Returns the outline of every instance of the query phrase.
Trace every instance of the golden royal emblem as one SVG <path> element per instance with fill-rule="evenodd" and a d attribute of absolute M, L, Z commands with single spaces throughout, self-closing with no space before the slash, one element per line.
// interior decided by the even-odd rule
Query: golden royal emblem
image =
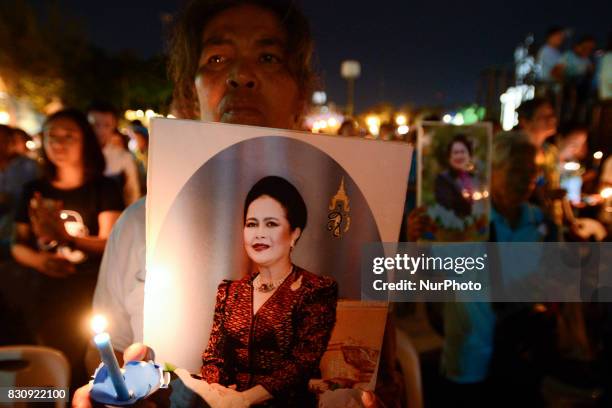
<path fill-rule="evenodd" d="M 346 193 L 344 183 L 344 178 L 342 178 L 339 188 L 335 195 L 331 198 L 329 208 L 327 228 L 335 238 L 338 238 L 349 230 L 351 221 L 350 214 L 349 198 Z"/>

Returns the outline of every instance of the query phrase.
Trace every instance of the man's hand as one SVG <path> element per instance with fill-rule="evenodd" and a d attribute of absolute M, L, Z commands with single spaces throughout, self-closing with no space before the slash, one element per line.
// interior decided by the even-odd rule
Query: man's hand
<path fill-rule="evenodd" d="M 154 351 L 149 347 L 141 343 L 134 343 L 125 350 L 123 354 L 123 358 L 124 362 L 135 361 L 145 361 L 154 360 L 155 356 Z M 91 408 L 92 405 L 89 394 L 93 386 L 92 382 L 91 382 L 81 387 L 74 392 L 72 406 L 74 408 Z"/>
<path fill-rule="evenodd" d="M 407 226 L 408 230 L 407 239 L 410 242 L 414 242 L 421 238 L 426 231 L 430 231 L 435 227 L 431 219 L 427 214 L 425 207 L 417 207 L 411 211 L 408 217 L 408 221 Z"/>
<path fill-rule="evenodd" d="M 127 347 L 123 354 L 123 359 L 124 363 L 131 361 L 144 361 L 155 360 L 155 354 L 153 349 L 141 343 L 134 343 Z"/>

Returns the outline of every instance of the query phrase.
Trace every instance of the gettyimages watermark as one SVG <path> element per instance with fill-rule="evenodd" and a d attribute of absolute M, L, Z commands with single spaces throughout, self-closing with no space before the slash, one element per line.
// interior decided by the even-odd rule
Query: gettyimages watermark
<path fill-rule="evenodd" d="M 361 284 L 362 300 L 405 302 L 423 301 L 432 302 L 459 301 L 474 302 L 612 302 L 612 243 L 479 243 L 466 243 L 372 243 L 364 247 L 361 264 Z"/>

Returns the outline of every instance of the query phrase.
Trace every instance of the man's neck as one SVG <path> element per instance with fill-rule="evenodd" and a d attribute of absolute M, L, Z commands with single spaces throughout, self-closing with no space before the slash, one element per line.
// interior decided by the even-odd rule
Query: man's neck
<path fill-rule="evenodd" d="M 521 212 L 521 205 L 506 205 L 502 202 L 497 201 L 493 198 L 493 206 L 496 211 L 506 219 L 511 227 L 514 228 L 517 226 L 520 220 Z"/>

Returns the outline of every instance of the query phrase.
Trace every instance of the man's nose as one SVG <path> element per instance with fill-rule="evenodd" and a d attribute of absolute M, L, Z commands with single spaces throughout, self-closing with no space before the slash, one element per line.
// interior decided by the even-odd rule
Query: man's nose
<path fill-rule="evenodd" d="M 253 69 L 248 62 L 241 61 L 237 61 L 234 65 L 230 71 L 226 82 L 229 87 L 235 89 L 244 87 L 249 89 L 253 89 L 257 87 L 258 82 L 255 74 Z"/>

